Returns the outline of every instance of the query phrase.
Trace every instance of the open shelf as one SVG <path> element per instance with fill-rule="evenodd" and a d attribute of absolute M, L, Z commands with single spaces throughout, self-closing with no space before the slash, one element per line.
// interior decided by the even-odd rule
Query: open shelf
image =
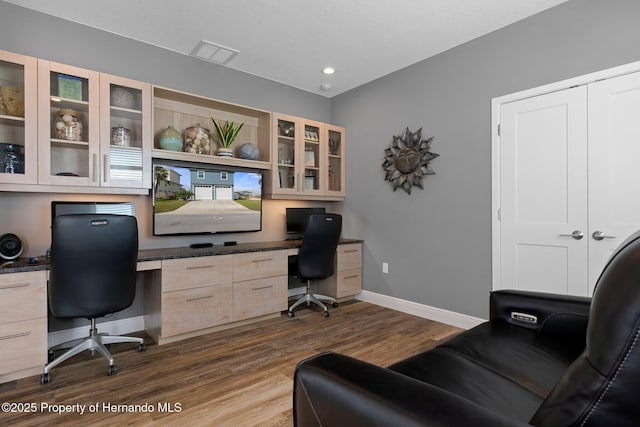
<path fill-rule="evenodd" d="M 266 170 L 271 169 L 271 163 L 258 160 L 250 160 L 235 158 L 224 157 L 213 155 L 203 155 L 181 152 L 159 149 L 154 149 L 152 152 L 152 157 L 157 159 L 174 160 L 212 164 L 234 167 L 240 167 L 245 168 Z"/>

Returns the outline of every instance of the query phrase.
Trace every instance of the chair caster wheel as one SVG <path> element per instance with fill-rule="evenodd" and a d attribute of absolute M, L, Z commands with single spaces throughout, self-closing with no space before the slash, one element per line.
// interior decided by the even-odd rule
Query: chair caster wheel
<path fill-rule="evenodd" d="M 327 311 L 323 311 L 323 315 L 325 318 L 330 316 L 330 314 L 328 310 Z"/>
<path fill-rule="evenodd" d="M 139 352 L 143 352 L 146 351 L 146 345 L 144 343 L 140 343 L 142 344 L 139 344 L 138 349 Z"/>
<path fill-rule="evenodd" d="M 289 318 L 294 318 L 295 316 L 294 312 L 290 311 L 288 311 L 287 314 Z"/>
<path fill-rule="evenodd" d="M 47 384 L 51 382 L 51 377 L 50 373 L 43 373 L 40 378 L 40 381 L 41 385 Z"/>
<path fill-rule="evenodd" d="M 332 306 L 333 308 L 337 308 L 338 307 L 338 303 L 339 302 L 336 301 L 332 302 Z"/>
<path fill-rule="evenodd" d="M 108 375 L 111 376 L 117 373 L 117 369 L 116 365 L 109 365 L 108 370 Z"/>

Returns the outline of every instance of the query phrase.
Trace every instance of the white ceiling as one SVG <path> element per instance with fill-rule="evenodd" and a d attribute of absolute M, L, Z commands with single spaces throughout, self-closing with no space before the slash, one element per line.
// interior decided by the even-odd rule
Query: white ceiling
<path fill-rule="evenodd" d="M 240 51 L 226 66 L 235 69 L 329 97 L 334 96 L 561 3 L 568 0 L 104 0 L 5 0 L 11 3 L 188 55 L 202 39 Z M 321 69 L 328 65 L 335 67 L 336 73 L 331 76 L 322 75 Z M 333 88 L 324 92 L 319 86 L 328 82 Z"/>

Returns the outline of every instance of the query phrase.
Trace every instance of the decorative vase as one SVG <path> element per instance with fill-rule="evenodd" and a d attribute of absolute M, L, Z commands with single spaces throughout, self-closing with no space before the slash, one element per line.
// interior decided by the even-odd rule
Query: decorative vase
<path fill-rule="evenodd" d="M 176 151 L 182 151 L 183 142 L 181 134 L 173 126 L 169 126 L 159 134 L 159 142 L 160 148 L 167 150 Z"/>
<path fill-rule="evenodd" d="M 238 152 L 239 156 L 243 159 L 254 160 L 258 160 L 260 153 L 259 148 L 255 144 L 249 143 L 245 143 L 239 147 Z"/>
<path fill-rule="evenodd" d="M 231 148 L 227 148 L 219 147 L 218 150 L 217 155 L 221 157 L 233 157 L 233 151 Z"/>

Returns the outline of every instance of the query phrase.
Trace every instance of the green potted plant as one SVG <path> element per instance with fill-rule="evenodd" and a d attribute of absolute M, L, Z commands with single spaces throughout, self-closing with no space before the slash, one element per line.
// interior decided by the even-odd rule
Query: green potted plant
<path fill-rule="evenodd" d="M 220 145 L 218 152 L 218 156 L 233 157 L 233 152 L 230 146 L 234 141 L 244 124 L 244 122 L 237 124 L 230 120 L 227 121 L 222 125 L 212 117 L 211 118 L 217 134 Z"/>

